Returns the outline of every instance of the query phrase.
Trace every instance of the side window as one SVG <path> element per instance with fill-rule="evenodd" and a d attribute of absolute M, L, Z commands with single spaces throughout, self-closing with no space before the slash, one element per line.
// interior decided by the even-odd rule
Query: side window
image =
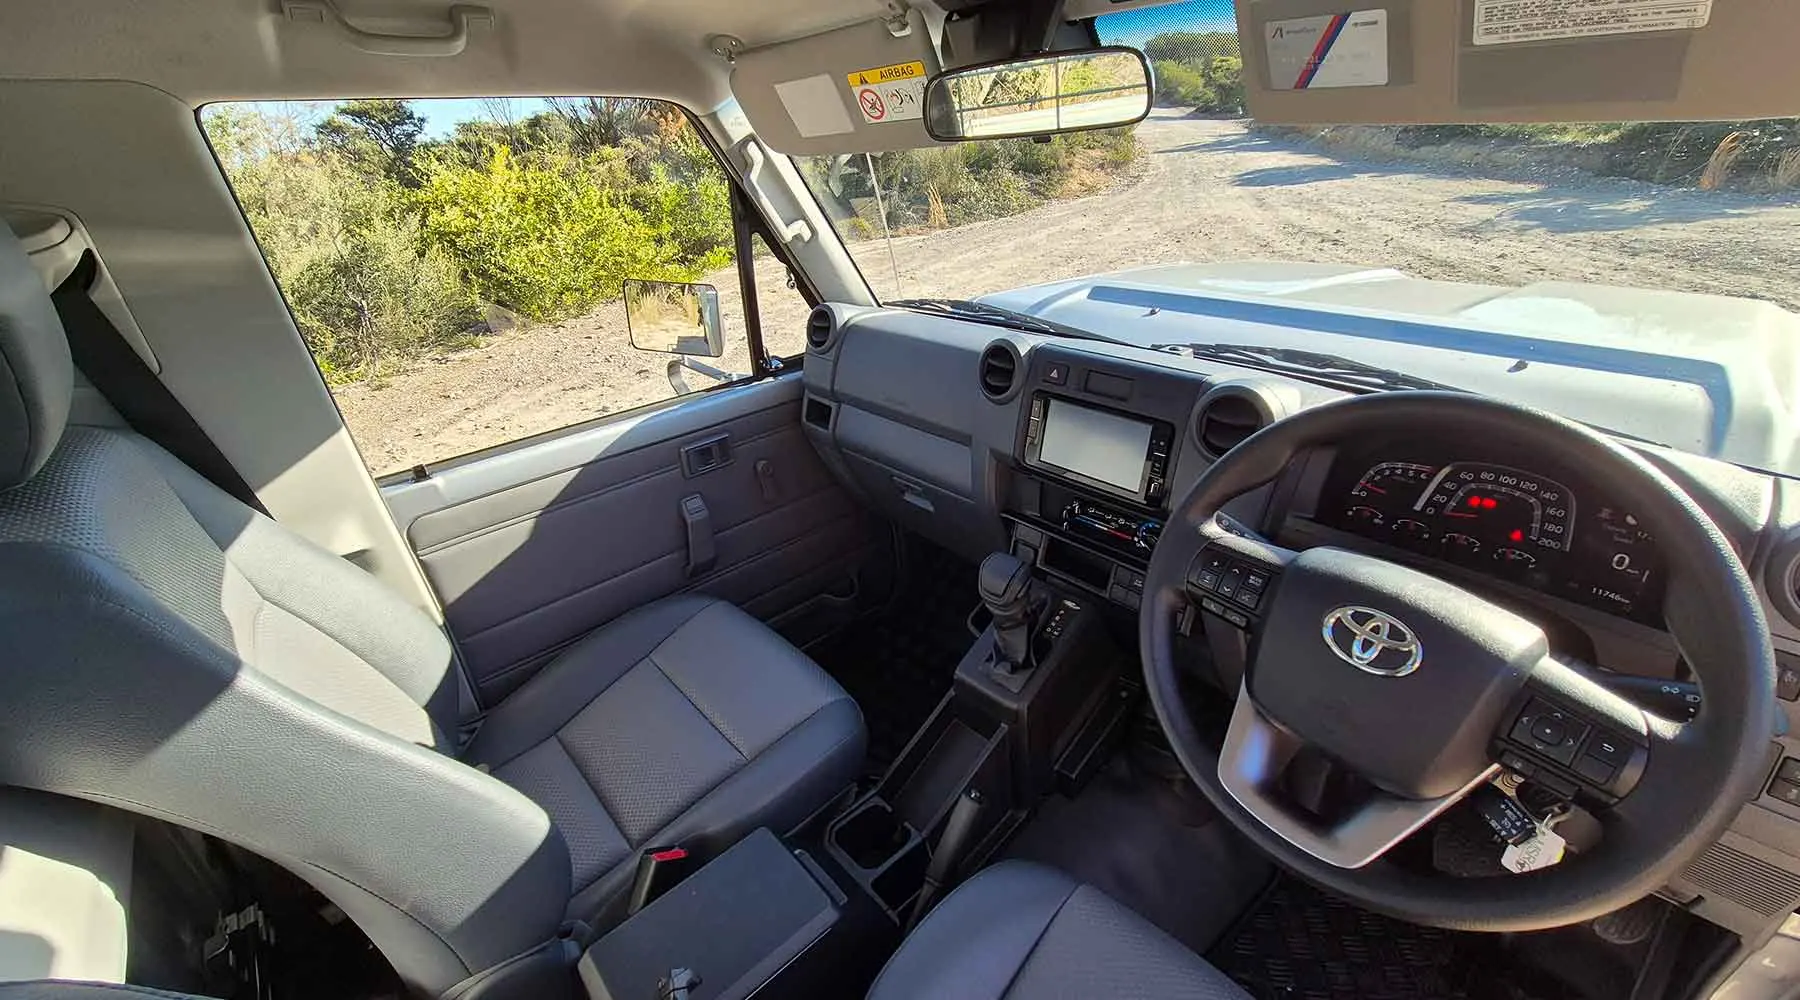
<path fill-rule="evenodd" d="M 487 448 L 751 375 L 752 365 L 734 250 L 730 183 L 711 149 L 678 107 L 660 101 L 618 98 L 224 103 L 203 109 L 202 124 L 370 471 L 378 476 Z M 806 307 L 778 259 L 755 253 L 762 321 L 773 355 L 798 353 Z M 634 347 L 624 295 L 628 279 L 713 285 L 718 301 L 669 284 L 633 286 L 639 306 L 653 296 L 664 324 L 711 314 L 720 318 L 722 355 L 708 356 L 704 337 L 661 335 L 637 308 L 638 342 L 697 352 L 686 356 Z"/>

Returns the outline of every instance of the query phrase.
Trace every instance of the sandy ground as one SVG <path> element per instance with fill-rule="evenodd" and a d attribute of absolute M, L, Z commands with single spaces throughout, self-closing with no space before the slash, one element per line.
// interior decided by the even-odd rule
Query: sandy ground
<path fill-rule="evenodd" d="M 900 295 L 962 297 L 1141 264 L 1242 259 L 1304 260 L 1394 267 L 1425 278 L 1508 284 L 1560 279 L 1763 298 L 1800 311 L 1800 209 L 1795 203 L 1734 194 L 1680 190 L 1554 171 L 1484 170 L 1377 161 L 1291 139 L 1260 136 L 1238 122 L 1193 119 L 1161 110 L 1139 129 L 1147 154 L 1136 174 L 1103 194 L 1044 206 L 1007 219 L 894 240 Z M 544 431 L 672 395 L 665 374 L 668 356 L 635 351 L 627 343 L 622 307 L 614 303 L 576 321 L 498 336 L 483 348 L 424 363 L 400 375 L 337 389 L 337 399 L 371 469 L 382 473 Z M 758 269 L 766 335 L 778 353 L 800 350 L 805 307 L 772 262 Z M 877 241 L 851 250 L 879 295 L 895 297 L 895 270 L 885 246 Z M 734 275 L 716 275 L 728 330 L 741 329 L 741 309 Z M 718 366 L 737 371 L 748 369 L 741 343 Z"/>

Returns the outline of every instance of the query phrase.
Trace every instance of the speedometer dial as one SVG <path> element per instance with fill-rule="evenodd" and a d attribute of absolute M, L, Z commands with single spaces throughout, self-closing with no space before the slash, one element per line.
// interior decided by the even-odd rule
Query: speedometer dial
<path fill-rule="evenodd" d="M 1559 482 L 1511 467 L 1476 463 L 1456 463 L 1443 468 L 1415 501 L 1414 510 L 1436 526 L 1440 537 L 1451 539 L 1465 557 L 1475 550 L 1515 570 L 1535 566 L 1535 552 L 1545 549 L 1566 552 L 1572 544 L 1575 503 L 1570 491 Z"/>

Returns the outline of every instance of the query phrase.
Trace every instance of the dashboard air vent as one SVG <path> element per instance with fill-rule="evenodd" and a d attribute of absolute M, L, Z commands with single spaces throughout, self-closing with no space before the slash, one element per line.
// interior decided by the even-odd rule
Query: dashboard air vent
<path fill-rule="evenodd" d="M 1764 583 L 1769 602 L 1790 625 L 1800 626 L 1800 532 L 1791 532 L 1773 547 L 1768 559 Z"/>
<path fill-rule="evenodd" d="M 1209 458 L 1218 458 L 1272 421 L 1267 407 L 1252 389 L 1226 385 L 1210 392 L 1197 411 L 1193 429 L 1195 441 Z"/>
<path fill-rule="evenodd" d="M 830 345 L 835 332 L 836 318 L 831 309 L 822 305 L 817 307 L 809 314 L 806 324 L 806 338 L 809 348 L 817 353 L 824 353 Z"/>
<path fill-rule="evenodd" d="M 991 400 L 998 402 L 1009 398 L 1015 388 L 1020 360 L 1018 353 L 1009 343 L 997 341 L 988 346 L 982 353 L 979 364 L 979 375 L 982 392 Z"/>

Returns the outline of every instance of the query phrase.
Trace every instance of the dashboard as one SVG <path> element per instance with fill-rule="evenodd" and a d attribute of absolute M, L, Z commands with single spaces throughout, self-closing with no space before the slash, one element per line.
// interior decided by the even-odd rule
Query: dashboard
<path fill-rule="evenodd" d="M 1662 560 L 1655 540 L 1631 510 L 1572 472 L 1533 467 L 1504 454 L 1504 448 L 1421 448 L 1414 444 L 1337 455 L 1315 508 L 1315 519 L 1340 530 L 1652 626 L 1661 621 Z"/>
<path fill-rule="evenodd" d="M 973 561 L 1007 549 L 1056 582 L 1098 595 L 1118 611 L 1120 641 L 1130 642 L 1147 565 L 1177 499 L 1234 444 L 1288 415 L 1341 398 L 1346 392 L 1269 372 L 1122 344 L 1057 338 L 902 310 L 830 305 L 811 338 L 803 370 L 802 426 L 828 466 L 886 518 Z M 1501 440 L 1452 440 L 1423 426 L 1418 432 L 1347 443 L 1299 457 L 1277 480 L 1226 505 L 1228 517 L 1291 548 L 1336 545 L 1434 572 L 1542 624 L 1553 645 L 1654 696 L 1688 680 L 1680 651 L 1664 628 L 1664 590 L 1674 570 L 1630 508 L 1587 474 Z M 1774 642 L 1787 732 L 1800 733 L 1800 480 L 1760 473 L 1719 460 L 1627 441 L 1689 494 L 1737 548 L 1759 592 Z M 1664 890 L 1709 919 L 1747 935 L 1762 933 L 1800 902 L 1800 783 L 1789 798 L 1775 766 L 1790 757 L 1800 769 L 1800 736 L 1779 736 L 1771 747 L 1769 785 L 1704 859 Z M 1226 637 L 1205 627 L 1193 637 L 1195 660 Z"/>

